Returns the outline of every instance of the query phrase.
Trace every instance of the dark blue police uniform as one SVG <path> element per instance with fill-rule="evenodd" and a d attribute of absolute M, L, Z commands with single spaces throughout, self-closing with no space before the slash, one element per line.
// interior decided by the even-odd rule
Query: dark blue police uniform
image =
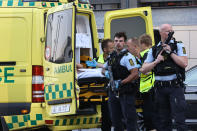
<path fill-rule="evenodd" d="M 158 115 L 158 121 L 157 130 L 160 131 L 171 131 L 172 129 L 172 119 L 174 119 L 175 123 L 175 125 L 178 131 L 185 131 L 187 130 L 185 122 L 185 115 L 184 115 L 186 107 L 186 103 L 184 95 L 184 90 L 182 80 L 181 75 L 181 71 L 185 70 L 183 69 L 182 69 L 174 62 L 168 53 L 164 54 L 164 61 L 159 63 L 154 67 L 155 79 L 155 92 L 156 96 L 155 98 L 156 104 L 156 108 Z M 184 48 L 183 43 L 177 43 L 176 41 L 172 40 L 171 39 L 170 43 L 176 45 L 174 46 L 173 46 L 172 50 L 176 55 L 181 56 L 187 56 Z M 161 46 L 161 42 L 156 46 L 152 47 L 148 53 L 147 60 L 146 58 L 145 63 L 149 63 L 153 62 L 156 58 L 155 54 L 157 54 L 157 49 Z"/>
<path fill-rule="evenodd" d="M 135 131 L 136 129 L 136 123 L 137 118 L 136 117 L 135 98 L 135 93 L 137 88 L 134 83 L 130 83 L 123 85 L 119 86 L 117 90 L 113 88 L 112 86 L 110 91 L 109 89 L 109 108 L 111 112 L 112 124 L 114 127 L 114 131 L 123 131 L 124 129 L 124 123 L 126 126 L 127 131 Z M 130 74 L 130 70 L 137 68 L 135 57 L 128 52 L 123 49 L 119 55 L 114 58 L 114 60 L 111 59 L 111 62 L 110 60 L 105 63 L 104 66 L 105 69 L 108 69 L 108 66 L 112 66 L 113 80 L 114 78 L 115 83 L 118 81 L 122 80 L 129 76 Z"/>

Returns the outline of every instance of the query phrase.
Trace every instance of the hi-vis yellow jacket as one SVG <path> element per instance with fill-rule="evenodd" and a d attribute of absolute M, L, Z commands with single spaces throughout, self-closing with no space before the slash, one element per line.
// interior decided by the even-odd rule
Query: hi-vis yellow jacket
<path fill-rule="evenodd" d="M 103 64 L 105 63 L 104 58 L 104 54 L 101 54 L 99 57 L 97 62 Z"/>
<path fill-rule="evenodd" d="M 146 74 L 141 73 L 140 78 L 140 92 L 142 93 L 147 92 L 154 86 L 155 76 L 154 78 L 154 73 L 152 72 L 150 72 Z M 148 53 L 149 49 L 142 51 L 140 54 L 141 57 L 143 58 L 146 53 Z M 143 60 L 142 63 L 144 62 Z"/>

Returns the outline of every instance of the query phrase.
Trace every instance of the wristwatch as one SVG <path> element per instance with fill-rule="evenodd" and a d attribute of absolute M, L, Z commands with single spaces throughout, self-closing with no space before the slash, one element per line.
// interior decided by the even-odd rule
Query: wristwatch
<path fill-rule="evenodd" d="M 168 54 L 170 55 L 175 52 L 172 51 Z"/>

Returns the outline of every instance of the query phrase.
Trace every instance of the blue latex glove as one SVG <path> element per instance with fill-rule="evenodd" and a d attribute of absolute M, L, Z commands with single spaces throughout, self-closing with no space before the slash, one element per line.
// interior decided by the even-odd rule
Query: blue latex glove
<path fill-rule="evenodd" d="M 121 84 L 121 80 L 116 80 L 115 83 L 115 88 L 118 89 Z"/>
<path fill-rule="evenodd" d="M 109 79 L 110 79 L 109 71 L 105 71 L 105 77 Z"/>
<path fill-rule="evenodd" d="M 90 67 L 96 67 L 97 63 L 94 59 L 91 61 L 86 61 L 86 65 Z"/>

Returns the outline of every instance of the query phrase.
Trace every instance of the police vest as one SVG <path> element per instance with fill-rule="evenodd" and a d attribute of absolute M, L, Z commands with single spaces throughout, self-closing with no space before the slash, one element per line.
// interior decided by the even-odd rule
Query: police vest
<path fill-rule="evenodd" d="M 155 66 L 154 68 L 154 72 L 156 76 L 164 76 L 169 75 L 176 74 L 176 67 L 174 66 L 178 66 L 177 65 L 170 56 L 170 55 L 164 52 L 162 54 L 164 57 L 164 61 L 162 61 Z M 162 47 L 160 44 L 159 46 L 155 45 L 155 47 L 154 45 L 152 49 L 153 53 L 153 57 L 155 60 L 157 56 L 155 55 L 159 53 L 158 50 L 159 48 L 163 48 Z M 171 49 L 174 53 L 174 51 L 177 52 L 177 42 L 173 43 L 170 43 Z"/>
<path fill-rule="evenodd" d="M 154 73 L 152 72 L 147 73 L 149 74 L 145 74 L 141 73 L 140 76 L 140 92 L 142 93 L 147 92 L 154 86 L 155 76 L 154 78 Z M 147 56 L 149 49 L 146 50 L 140 53 L 141 59 L 141 63 L 145 63 L 144 62 Z"/>
<path fill-rule="evenodd" d="M 122 80 L 129 76 L 130 74 L 130 73 L 127 68 L 121 65 L 120 66 L 120 61 L 124 55 L 127 55 L 128 51 L 129 50 L 124 50 L 126 51 L 120 52 L 120 54 L 113 55 L 113 58 L 109 58 L 111 59 L 110 62 L 109 62 L 112 67 L 113 77 L 114 80 L 120 80 L 120 79 Z"/>
<path fill-rule="evenodd" d="M 160 64 L 157 64 L 153 71 L 154 71 L 155 75 L 162 76 L 170 75 L 172 74 L 176 74 L 177 78 L 182 84 L 185 79 L 185 69 L 176 64 L 172 59 L 172 58 L 166 53 L 163 54 L 164 58 L 164 61 L 159 63 Z M 177 45 L 178 43 L 182 43 L 183 42 L 178 42 L 174 40 L 174 43 L 170 43 L 171 50 L 174 52 L 174 50 L 177 54 Z M 154 59 L 156 59 L 156 54 L 158 50 L 157 49 L 161 47 L 159 46 L 155 46 L 152 48 L 153 54 Z"/>

